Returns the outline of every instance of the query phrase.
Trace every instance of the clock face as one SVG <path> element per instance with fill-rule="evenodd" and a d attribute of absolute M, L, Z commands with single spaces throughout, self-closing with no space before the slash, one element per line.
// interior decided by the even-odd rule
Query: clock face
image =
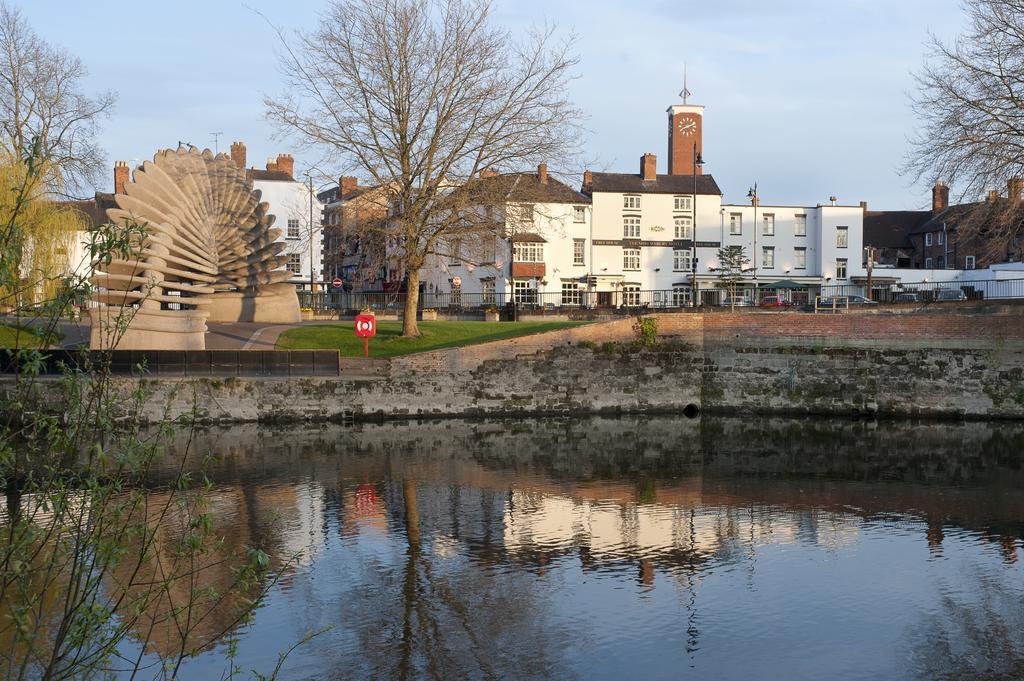
<path fill-rule="evenodd" d="M 678 131 L 682 134 L 688 136 L 692 135 L 696 132 L 697 124 L 696 120 L 692 119 L 679 119 L 678 124 Z"/>

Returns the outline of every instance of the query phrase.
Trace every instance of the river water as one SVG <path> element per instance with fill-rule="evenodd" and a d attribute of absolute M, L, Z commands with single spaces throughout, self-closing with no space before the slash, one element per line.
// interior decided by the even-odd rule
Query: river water
<path fill-rule="evenodd" d="M 279 675 L 283 679 L 495 678 L 500 679 L 977 679 L 1024 677 L 1024 424 L 647 417 L 402 423 L 272 429 L 248 426 L 202 432 L 192 441 L 192 455 L 211 453 L 213 527 L 236 546 L 259 544 L 269 553 L 278 578 L 251 623 L 237 627 L 238 662 L 244 670 L 270 671 L 281 652 L 310 632 L 325 630 L 291 654 Z M 180 678 L 219 678 L 224 667 L 224 645 L 188 664 Z M 168 451 L 169 466 L 185 451 L 181 441 Z M 226 576 L 213 570 L 210 583 L 223 583 Z"/>

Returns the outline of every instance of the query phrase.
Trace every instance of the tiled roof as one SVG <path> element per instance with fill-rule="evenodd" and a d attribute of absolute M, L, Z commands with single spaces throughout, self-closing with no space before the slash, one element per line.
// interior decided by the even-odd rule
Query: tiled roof
<path fill-rule="evenodd" d="M 595 173 L 592 176 L 591 192 L 640 193 L 673 194 L 691 194 L 694 190 L 694 175 L 656 175 L 656 180 L 646 181 L 638 174 L 608 173 Z M 722 195 L 721 191 L 712 175 L 698 175 L 696 193 L 704 195 Z"/>
<path fill-rule="evenodd" d="M 507 201 L 518 202 L 575 204 L 590 204 L 590 198 L 549 175 L 546 182 L 542 183 L 536 173 L 508 173 L 477 179 L 472 182 L 475 188 L 505 196 Z"/>
<path fill-rule="evenodd" d="M 246 175 L 250 180 L 273 181 L 280 181 L 295 182 L 294 178 L 289 173 L 282 171 L 271 171 L 252 168 L 246 170 Z"/>
<path fill-rule="evenodd" d="M 881 248 L 901 248 L 909 245 L 908 236 L 931 219 L 932 215 L 931 211 L 865 211 L 863 227 L 864 231 L 864 244 Z"/>

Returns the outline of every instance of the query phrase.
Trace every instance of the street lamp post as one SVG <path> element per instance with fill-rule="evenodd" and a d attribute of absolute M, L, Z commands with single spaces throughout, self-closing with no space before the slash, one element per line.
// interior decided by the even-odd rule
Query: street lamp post
<path fill-rule="evenodd" d="M 704 163 L 703 159 L 697 148 L 696 141 L 693 146 L 693 196 L 692 211 L 691 234 L 692 251 L 691 264 L 691 286 L 692 308 L 697 309 L 698 301 L 697 262 L 698 264 L 696 240 L 697 232 L 697 171 Z"/>
<path fill-rule="evenodd" d="M 757 239 L 757 210 L 759 201 L 758 198 L 758 186 L 756 181 L 748 192 L 748 198 L 752 199 L 753 209 L 753 223 L 752 227 L 753 237 L 753 244 L 751 257 L 753 274 L 753 280 L 754 290 L 753 301 L 756 306 L 759 303 L 758 298 L 758 293 L 757 270 L 758 272 L 756 247 Z"/>

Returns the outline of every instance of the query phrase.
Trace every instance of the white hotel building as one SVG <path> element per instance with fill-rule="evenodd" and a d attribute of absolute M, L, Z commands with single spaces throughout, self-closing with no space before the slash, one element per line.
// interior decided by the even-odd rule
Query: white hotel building
<path fill-rule="evenodd" d="M 695 280 L 702 304 L 718 304 L 722 295 L 716 270 L 719 248 L 740 245 L 750 262 L 742 287 L 747 296 L 778 290 L 795 301 L 815 294 L 821 286 L 849 284 L 865 275 L 862 258 L 864 206 L 822 205 L 789 206 L 722 203 L 722 192 L 712 176 L 704 174 L 698 160 L 702 145 L 703 106 L 680 104 L 668 108 L 668 173 L 658 174 L 656 156 L 644 154 L 637 174 L 586 172 L 580 194 L 549 178 L 542 168 L 537 175 L 518 174 L 546 192 L 510 202 L 529 216 L 530 225 L 510 227 L 513 261 L 507 264 L 508 248 L 484 266 L 475 269 L 456 257 L 431 263 L 422 274 L 429 292 L 450 293 L 454 281 L 458 292 L 510 292 L 519 303 L 555 305 L 675 307 L 689 304 Z"/>

